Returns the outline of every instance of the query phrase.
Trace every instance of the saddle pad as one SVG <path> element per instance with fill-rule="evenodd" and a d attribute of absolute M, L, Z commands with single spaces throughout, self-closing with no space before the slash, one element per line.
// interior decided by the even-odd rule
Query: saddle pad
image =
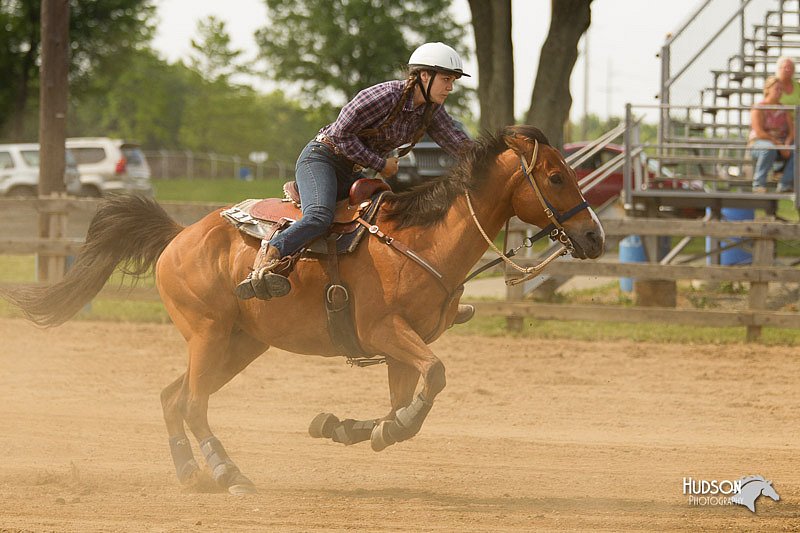
<path fill-rule="evenodd" d="M 327 245 L 324 238 L 329 234 L 333 233 L 337 234 L 337 252 L 340 254 L 353 252 L 366 231 L 365 227 L 354 221 L 360 214 L 362 219 L 370 223 L 375 220 L 379 207 L 387 193 L 383 191 L 368 201 L 363 203 L 363 209 L 354 209 L 355 215 L 350 223 L 335 223 L 327 234 L 313 241 L 304 248 L 303 257 L 327 255 Z M 281 217 L 274 221 L 262 220 L 256 217 L 252 213 L 253 206 L 265 201 L 257 199 L 248 199 L 230 208 L 224 210 L 219 214 L 240 231 L 246 234 L 261 240 L 269 240 L 281 230 L 277 229 L 283 224 L 295 222 L 296 218 L 289 217 Z M 275 202 L 290 203 L 285 201 L 276 199 L 268 199 Z"/>

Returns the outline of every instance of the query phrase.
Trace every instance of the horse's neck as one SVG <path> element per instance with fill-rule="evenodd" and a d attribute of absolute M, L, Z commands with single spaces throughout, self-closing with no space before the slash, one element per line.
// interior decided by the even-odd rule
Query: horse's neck
<path fill-rule="evenodd" d="M 455 286 L 465 278 L 470 270 L 481 258 L 489 246 L 479 230 L 473 218 L 465 195 L 461 194 L 452 204 L 442 224 L 438 225 L 435 230 L 437 234 L 432 244 L 435 261 L 447 282 Z M 496 195 L 485 190 L 480 194 L 471 197 L 471 202 L 477 218 L 481 226 L 490 239 L 495 238 L 512 213 L 508 202 L 504 201 L 504 194 L 498 190 Z"/>

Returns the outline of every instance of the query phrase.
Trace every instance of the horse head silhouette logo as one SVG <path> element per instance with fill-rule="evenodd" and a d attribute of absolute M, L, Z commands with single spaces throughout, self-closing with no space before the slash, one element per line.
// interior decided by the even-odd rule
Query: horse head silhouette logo
<path fill-rule="evenodd" d="M 766 480 L 761 476 L 747 476 L 740 479 L 739 482 L 741 489 L 737 495 L 731 497 L 731 502 L 737 504 L 745 506 L 752 512 L 755 512 L 755 503 L 758 497 L 762 495 L 769 497 L 775 501 L 779 501 L 780 497 L 772 485 L 771 481 Z"/>

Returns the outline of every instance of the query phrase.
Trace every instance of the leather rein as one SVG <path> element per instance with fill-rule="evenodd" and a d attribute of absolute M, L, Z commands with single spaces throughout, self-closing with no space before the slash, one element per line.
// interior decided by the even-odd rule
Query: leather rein
<path fill-rule="evenodd" d="M 524 155 L 520 155 L 520 168 L 539 201 L 550 224 L 531 237 L 527 237 L 519 247 L 503 253 L 488 236 L 479 221 L 472 205 L 468 190 L 465 194 L 470 213 L 479 231 L 490 247 L 499 257 L 473 272 L 465 279 L 463 284 L 472 279 L 482 272 L 500 263 L 504 262 L 523 274 L 522 277 L 506 280 L 506 285 L 517 285 L 538 276 L 550 263 L 559 257 L 572 253 L 575 247 L 561 223 L 571 218 L 581 211 L 588 208 L 589 204 L 584 198 L 581 203 L 561 214 L 546 198 L 532 176 L 532 172 L 538 157 L 539 142 L 534 140 L 534 148 L 530 164 L 525 161 Z M 559 243 L 559 248 L 537 265 L 529 267 L 521 267 L 510 259 L 523 247 L 531 247 L 533 243 L 546 236 Z"/>

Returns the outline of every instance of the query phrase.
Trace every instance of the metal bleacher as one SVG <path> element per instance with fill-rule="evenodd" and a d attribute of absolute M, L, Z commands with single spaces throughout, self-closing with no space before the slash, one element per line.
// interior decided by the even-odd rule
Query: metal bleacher
<path fill-rule="evenodd" d="M 800 0 L 702 0 L 680 28 L 668 36 L 660 52 L 661 70 L 660 104 L 644 106 L 627 105 L 624 140 L 626 156 L 623 169 L 626 210 L 635 216 L 651 216 L 680 207 L 708 208 L 717 213 L 724 207 L 748 207 L 774 213 L 780 200 L 789 199 L 800 209 L 800 164 L 795 165 L 794 193 L 777 193 L 773 182 L 766 193 L 755 193 L 752 189 L 753 162 L 747 149 L 751 108 L 761 97 L 764 80 L 774 73 L 776 61 L 783 56 L 793 58 L 800 71 Z M 642 141 L 639 129 L 642 116 L 657 115 L 659 124 L 657 140 Z M 794 109 L 796 131 L 800 131 L 800 108 Z M 784 148 L 800 152 L 800 138 Z"/>

